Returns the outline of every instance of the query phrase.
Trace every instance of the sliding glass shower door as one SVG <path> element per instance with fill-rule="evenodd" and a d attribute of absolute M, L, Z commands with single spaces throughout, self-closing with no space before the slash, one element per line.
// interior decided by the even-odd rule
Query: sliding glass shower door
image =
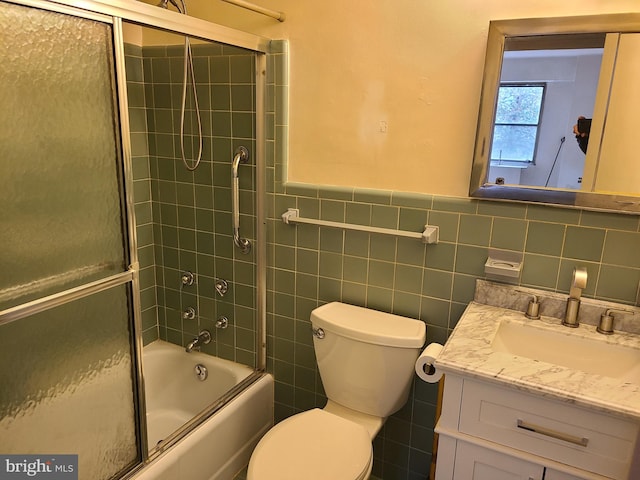
<path fill-rule="evenodd" d="M 0 170 L 0 359 L 0 455 L 41 455 L 43 463 L 55 455 L 77 455 L 79 479 L 110 479 L 141 461 L 138 420 L 133 325 L 133 285 L 135 273 L 131 272 L 123 197 L 122 167 L 116 98 L 111 18 L 93 14 L 86 18 L 1 1 L 0 6 Z"/>

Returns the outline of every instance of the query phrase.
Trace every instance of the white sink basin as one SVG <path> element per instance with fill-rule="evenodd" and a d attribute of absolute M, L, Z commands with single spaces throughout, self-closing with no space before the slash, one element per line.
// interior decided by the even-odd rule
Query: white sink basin
<path fill-rule="evenodd" d="M 572 329 L 559 325 L 550 325 L 539 322 L 517 322 L 505 320 L 500 323 L 492 344 L 492 349 L 497 352 L 507 353 L 571 369 L 612 378 L 616 378 L 636 384 L 640 384 L 640 349 L 623 346 L 607 342 L 605 337 L 599 338 L 600 334 L 593 332 L 578 333 L 577 329 Z"/>

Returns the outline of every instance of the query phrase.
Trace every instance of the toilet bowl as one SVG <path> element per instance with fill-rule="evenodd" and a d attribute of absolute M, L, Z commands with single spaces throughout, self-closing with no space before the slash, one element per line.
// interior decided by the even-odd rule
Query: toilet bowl
<path fill-rule="evenodd" d="M 253 452 L 249 466 L 247 479 L 259 480 L 365 480 L 369 478 L 373 463 L 372 443 L 367 430 L 362 426 L 321 409 L 314 409 L 293 416 L 279 423 L 266 434 Z"/>
<path fill-rule="evenodd" d="M 406 402 L 413 379 L 415 362 L 425 341 L 426 329 L 424 322 L 395 315 L 337 302 L 333 302 L 315 309 L 311 315 L 314 348 L 323 385 L 328 401 L 323 409 L 317 408 L 291 416 L 274 426 L 258 443 L 249 462 L 247 480 L 367 480 L 370 476 L 373 464 L 372 442 L 387 417 L 400 409 Z"/>

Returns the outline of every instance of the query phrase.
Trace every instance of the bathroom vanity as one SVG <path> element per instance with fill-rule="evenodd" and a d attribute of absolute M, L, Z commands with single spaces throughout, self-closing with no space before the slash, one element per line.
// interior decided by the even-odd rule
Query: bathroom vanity
<path fill-rule="evenodd" d="M 640 308 L 583 299 L 579 328 L 568 328 L 561 325 L 562 303 L 567 296 L 482 281 L 478 281 L 475 300 L 470 303 L 435 363 L 445 374 L 443 406 L 436 430 L 439 435 L 436 480 L 487 480 L 520 479 L 527 480 L 640 479 L 640 449 L 637 442 L 640 429 L 640 336 L 638 332 L 620 331 L 620 327 L 633 330 L 640 321 Z M 616 307 L 625 310 L 613 335 L 603 335 L 595 331 L 601 313 Z M 540 295 L 540 319 L 525 318 L 526 305 L 532 295 Z"/>

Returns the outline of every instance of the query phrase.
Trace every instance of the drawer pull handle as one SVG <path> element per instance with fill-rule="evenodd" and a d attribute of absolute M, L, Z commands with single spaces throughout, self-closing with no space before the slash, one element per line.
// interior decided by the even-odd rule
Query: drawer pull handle
<path fill-rule="evenodd" d="M 564 441 L 580 446 L 585 447 L 588 445 L 588 438 L 572 436 L 568 434 L 525 422 L 521 419 L 517 419 L 517 426 L 518 428 L 536 433 Z"/>

